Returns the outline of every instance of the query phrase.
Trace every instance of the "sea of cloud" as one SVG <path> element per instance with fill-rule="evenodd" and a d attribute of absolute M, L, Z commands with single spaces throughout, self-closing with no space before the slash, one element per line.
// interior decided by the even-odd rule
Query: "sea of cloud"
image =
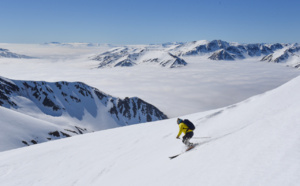
<path fill-rule="evenodd" d="M 132 67 L 127 67 L 109 68 L 101 69 L 97 68 L 98 62 L 88 59 L 90 57 L 110 49 L 108 45 L 88 47 L 84 46 L 39 45 L 11 44 L 0 44 L 0 48 L 5 48 L 16 53 L 38 57 L 35 59 L 18 59 L 0 58 L 0 76 L 20 80 L 40 80 L 53 82 L 56 81 L 80 81 L 97 88 L 102 91 L 117 97 L 132 97 L 137 96 L 156 106 L 170 117 L 175 117 L 198 112 L 227 106 L 241 101 L 247 98 L 275 88 L 299 75 L 300 71 L 282 64 L 262 62 L 257 59 L 234 61 L 215 61 L 207 60 L 202 57 L 184 57 L 188 64 L 186 67 L 170 69 L 155 65 L 144 65 Z"/>

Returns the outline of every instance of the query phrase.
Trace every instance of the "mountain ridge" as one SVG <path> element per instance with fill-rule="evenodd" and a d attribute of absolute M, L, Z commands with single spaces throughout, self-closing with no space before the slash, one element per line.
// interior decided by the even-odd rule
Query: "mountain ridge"
<path fill-rule="evenodd" d="M 0 77 L 0 106 L 37 118 L 47 120 L 55 124 L 65 126 L 58 131 L 48 131 L 49 136 L 62 137 L 67 137 L 79 134 L 100 130 L 153 121 L 167 119 L 166 115 L 154 106 L 137 97 L 121 99 L 102 92 L 81 82 L 55 82 L 51 83 L 43 81 L 25 81 L 11 80 L 6 78 Z M 30 144 L 25 139 L 24 145 Z M 65 125 L 65 120 L 68 121 Z"/>
<path fill-rule="evenodd" d="M 158 64 L 163 67 L 171 68 L 182 67 L 188 64 L 184 59 L 184 57 L 193 56 L 203 56 L 207 55 L 207 59 L 220 61 L 225 60 L 241 60 L 251 58 L 260 58 L 261 61 L 276 62 L 274 63 L 283 62 L 288 62 L 291 55 L 295 58 L 293 63 L 287 65 L 297 68 L 300 64 L 300 58 L 298 52 L 300 51 L 300 47 L 297 43 L 291 44 L 278 43 L 270 44 L 261 43 L 249 44 L 230 43 L 222 40 L 215 40 L 209 41 L 205 40 L 196 41 L 183 43 L 179 42 L 172 42 L 159 45 L 150 45 L 142 47 L 127 46 L 114 48 L 108 51 L 92 57 L 89 59 L 95 60 L 100 62 L 97 68 L 116 67 L 129 67 L 145 63 Z M 171 65 L 175 64 L 174 59 L 169 59 L 165 63 L 163 59 L 170 55 L 181 62 L 176 65 Z M 285 50 L 285 53 L 278 59 L 273 59 L 272 55 L 276 55 L 281 50 Z M 172 63 L 169 65 L 163 65 L 166 63 Z"/>

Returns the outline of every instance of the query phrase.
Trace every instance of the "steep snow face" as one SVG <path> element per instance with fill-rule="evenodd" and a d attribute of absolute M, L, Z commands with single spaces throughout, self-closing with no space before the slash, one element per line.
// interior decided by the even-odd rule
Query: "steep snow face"
<path fill-rule="evenodd" d="M 37 118 L 43 119 L 54 123 L 61 124 L 68 123 L 68 130 L 76 134 L 128 125 L 166 119 L 166 115 L 152 105 L 136 97 L 122 99 L 113 97 L 83 83 L 77 82 L 73 83 L 67 82 L 57 82 L 53 83 L 32 81 L 19 81 L 0 78 L 0 106 L 6 107 L 31 116 Z M 59 137 L 61 132 L 57 131 L 52 135 Z M 63 135 L 60 137 L 67 137 L 71 134 Z M 54 131 L 48 131 L 48 134 Z M 10 134 L 7 132 L 6 136 Z"/>
<path fill-rule="evenodd" d="M 28 58 L 26 59 L 33 58 L 25 55 L 23 55 L 11 52 L 7 49 L 0 48 L 0 59 L 1 57 L 4 58 Z"/>
<path fill-rule="evenodd" d="M 176 139 L 178 129 L 176 118 L 168 120 L 154 122 L 143 125 L 137 125 L 93 133 L 25 148 L 0 153 L 0 184 L 9 186 L 14 185 L 130 185 L 187 185 L 242 186 L 264 185 L 268 186 L 297 185 L 300 181 L 299 146 L 300 139 L 299 134 L 300 130 L 298 112 L 300 108 L 298 102 L 300 98 L 299 89 L 300 77 L 299 77 L 276 89 L 261 95 L 253 97 L 243 102 L 220 109 L 181 117 L 190 119 L 196 126 L 195 135 L 191 141 L 201 143 L 198 147 L 172 160 L 167 157 L 177 154 L 185 149 L 181 141 Z"/>

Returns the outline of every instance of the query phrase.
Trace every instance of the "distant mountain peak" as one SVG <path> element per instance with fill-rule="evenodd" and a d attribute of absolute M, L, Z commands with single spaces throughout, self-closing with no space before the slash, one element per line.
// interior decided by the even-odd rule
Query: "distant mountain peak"
<path fill-rule="evenodd" d="M 226 50 L 222 49 L 220 50 L 219 50 L 212 54 L 209 58 L 209 59 L 214 60 L 234 60 L 233 56 L 229 54 Z"/>
<path fill-rule="evenodd" d="M 1 57 L 6 58 L 23 58 L 27 59 L 34 58 L 29 56 L 28 56 L 15 53 L 11 52 L 7 49 L 0 48 L 0 59 Z"/>
<path fill-rule="evenodd" d="M 95 60 L 100 62 L 98 68 L 111 67 L 127 67 L 144 64 L 148 64 L 159 65 L 163 67 L 173 68 L 185 66 L 187 64 L 184 60 L 177 56 L 167 51 L 162 49 L 158 49 L 150 47 L 151 48 L 143 47 L 145 48 L 124 47 L 117 47 L 119 48 L 114 48 L 108 51 L 96 56 L 95 56 L 90 59 Z"/>

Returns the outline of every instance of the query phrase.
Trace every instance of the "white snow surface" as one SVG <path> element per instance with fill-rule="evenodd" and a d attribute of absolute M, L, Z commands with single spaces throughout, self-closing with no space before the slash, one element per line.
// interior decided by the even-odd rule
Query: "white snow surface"
<path fill-rule="evenodd" d="M 198 147 L 172 160 L 168 157 L 184 151 L 185 147 L 176 137 L 178 130 L 176 118 L 167 120 L 107 130 L 36 145 L 25 148 L 17 149 L 0 153 L 0 185 L 11 186 L 22 185 L 26 186 L 49 185 L 77 186 L 94 185 L 123 185 L 138 186 L 142 185 L 157 186 L 173 185 L 238 186 L 294 186 L 300 184 L 300 135 L 299 101 L 300 97 L 300 76 L 275 89 L 233 105 L 219 109 L 183 116 L 195 123 L 196 127 L 194 138 L 190 141 L 201 143 Z M 0 109 L 1 115 L 8 110 Z M 26 116 L 17 115 L 21 118 Z"/>
<path fill-rule="evenodd" d="M 279 57 L 284 54 L 284 53 L 287 49 L 287 47 L 283 47 L 285 48 L 280 49 L 273 53 L 273 59 L 275 59 Z"/>
<path fill-rule="evenodd" d="M 1 130 L 0 133 L 0 151 L 18 148 L 21 146 L 25 146 L 25 144 L 22 144 L 22 141 L 27 141 L 34 140 L 40 142 L 44 142 L 48 141 L 46 135 L 49 131 L 53 131 L 60 130 L 61 126 L 56 125 L 52 123 L 23 114 L 0 106 L 0 116 L 1 114 L 0 123 Z"/>
<path fill-rule="evenodd" d="M 200 40 L 198 41 L 190 42 L 186 44 L 183 45 L 185 46 L 180 46 L 180 51 L 183 53 L 193 50 L 198 46 L 203 45 L 205 45 L 209 43 L 209 41 L 205 40 Z M 175 50 L 176 52 L 176 47 Z"/>

